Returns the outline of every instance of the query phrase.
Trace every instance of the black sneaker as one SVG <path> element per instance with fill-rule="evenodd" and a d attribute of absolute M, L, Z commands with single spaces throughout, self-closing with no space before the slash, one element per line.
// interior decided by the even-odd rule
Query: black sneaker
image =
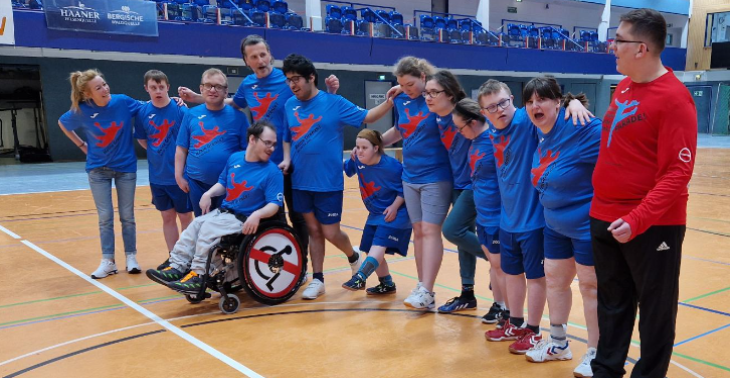
<path fill-rule="evenodd" d="M 352 291 L 356 291 L 365 289 L 366 281 L 361 279 L 360 276 L 356 274 L 348 281 L 342 284 L 342 287 L 348 290 Z"/>
<path fill-rule="evenodd" d="M 161 264 L 157 267 L 157 270 L 162 270 L 170 266 L 170 262 L 169 258 L 166 260 Z"/>
<path fill-rule="evenodd" d="M 486 324 L 493 324 L 498 322 L 500 318 L 502 311 L 503 311 L 500 305 L 495 302 L 490 308 L 488 313 L 486 314 L 482 317 L 482 322 Z"/>
<path fill-rule="evenodd" d="M 184 273 L 174 268 L 168 266 L 168 267 L 161 269 L 157 270 L 153 269 L 148 269 L 145 274 L 152 280 L 158 283 L 163 285 L 167 285 L 171 282 L 179 280 L 184 277 Z"/>
<path fill-rule="evenodd" d="M 186 294 L 195 294 L 199 293 L 204 284 L 202 277 L 195 272 L 191 270 L 186 276 L 178 281 L 171 282 L 167 284 L 168 287 L 176 291 Z"/>
<path fill-rule="evenodd" d="M 386 283 L 381 282 L 376 286 L 366 289 L 366 295 L 375 295 L 396 294 L 396 286 L 394 282 Z"/>
<path fill-rule="evenodd" d="M 496 329 L 502 329 L 507 322 L 509 322 L 510 315 L 510 311 L 508 310 L 501 310 L 499 318 L 497 324 Z"/>
<path fill-rule="evenodd" d="M 475 298 L 467 299 L 460 296 L 459 297 L 455 297 L 449 300 L 443 305 L 438 308 L 438 313 L 450 313 L 464 310 L 475 309 L 477 306 L 477 302 Z"/>

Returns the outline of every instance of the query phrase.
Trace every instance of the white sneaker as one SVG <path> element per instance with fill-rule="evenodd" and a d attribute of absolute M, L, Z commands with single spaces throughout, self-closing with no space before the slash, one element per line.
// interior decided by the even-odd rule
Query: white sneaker
<path fill-rule="evenodd" d="M 575 377 L 582 378 L 589 377 L 593 376 L 591 365 L 591 361 L 596 358 L 596 348 L 588 348 L 587 352 L 583 357 L 581 363 L 575 368 L 573 373 Z"/>
<path fill-rule="evenodd" d="M 421 286 L 408 303 L 406 303 L 406 306 L 418 309 L 424 309 L 429 310 L 435 308 L 435 293 L 430 292 L 422 286 Z"/>
<path fill-rule="evenodd" d="M 136 259 L 136 255 L 127 255 L 126 258 L 126 269 L 128 273 L 133 274 L 137 274 L 141 273 L 141 270 L 139 265 Z"/>
<path fill-rule="evenodd" d="M 416 294 L 422 286 L 422 282 L 418 282 L 416 286 L 409 294 L 404 300 L 403 302 L 405 305 L 409 305 Z"/>
<path fill-rule="evenodd" d="M 364 260 L 362 253 L 357 248 L 353 248 L 353 252 L 357 255 L 357 259 L 354 263 L 350 263 L 353 277 L 357 273 L 362 264 Z"/>
<path fill-rule="evenodd" d="M 303 299 L 315 299 L 319 296 L 325 293 L 325 286 L 323 282 L 318 279 L 313 279 L 306 288 L 303 293 L 302 296 Z"/>
<path fill-rule="evenodd" d="M 99 279 L 107 277 L 109 275 L 117 273 L 117 269 L 116 265 L 114 261 L 109 259 L 102 259 L 100 264 L 98 268 L 91 274 L 91 278 L 95 279 Z"/>
<path fill-rule="evenodd" d="M 526 352 L 526 358 L 528 361 L 537 363 L 551 361 L 555 361 L 572 360 L 572 353 L 567 342 L 563 348 L 558 344 L 553 342 L 552 339 L 548 338 L 540 341 L 536 346 Z"/>

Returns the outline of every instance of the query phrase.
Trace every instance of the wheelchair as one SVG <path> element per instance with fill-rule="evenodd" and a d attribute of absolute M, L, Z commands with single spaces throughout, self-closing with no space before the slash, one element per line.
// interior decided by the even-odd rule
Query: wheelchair
<path fill-rule="evenodd" d="M 262 304 L 275 305 L 285 302 L 295 294 L 305 279 L 306 265 L 306 257 L 296 234 L 293 229 L 284 222 L 277 220 L 261 221 L 256 235 L 235 234 L 223 236 L 219 242 L 210 251 L 206 264 L 206 273 L 201 278 L 205 283 L 197 293 L 184 293 L 189 303 L 197 304 L 212 296 L 207 288 L 220 293 L 219 309 L 226 314 L 232 314 L 238 311 L 241 301 L 235 293 L 243 289 L 251 297 Z M 211 261 L 216 254 L 221 257 L 222 263 L 220 267 L 211 272 Z"/>

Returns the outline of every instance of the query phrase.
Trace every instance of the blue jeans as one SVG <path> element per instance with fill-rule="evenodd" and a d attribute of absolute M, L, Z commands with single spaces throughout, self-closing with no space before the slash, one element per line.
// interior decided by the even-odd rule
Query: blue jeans
<path fill-rule="evenodd" d="M 137 176 L 135 172 L 120 172 L 104 167 L 92 169 L 88 174 L 89 183 L 98 214 L 102 253 L 102 257 L 106 259 L 114 259 L 115 251 L 114 212 L 112 197 L 112 180 L 117 190 L 119 215 L 122 226 L 122 233 L 125 255 L 136 255 L 136 225 L 134 215 L 134 200 Z"/>
<path fill-rule="evenodd" d="M 443 225 L 443 234 L 446 239 L 457 246 L 459 260 L 461 281 L 462 285 L 474 285 L 475 281 L 476 262 L 477 257 L 487 260 L 482 248 L 475 232 L 476 218 L 477 215 L 472 190 L 452 190 L 452 200 L 453 206 Z"/>

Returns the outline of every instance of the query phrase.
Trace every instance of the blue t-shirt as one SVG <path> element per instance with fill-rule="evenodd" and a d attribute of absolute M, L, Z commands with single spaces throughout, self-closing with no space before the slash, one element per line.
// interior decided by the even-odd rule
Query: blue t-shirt
<path fill-rule="evenodd" d="M 181 123 L 188 110 L 186 106 L 180 106 L 173 100 L 168 105 L 162 108 L 158 108 L 151 102 L 145 103 L 135 118 L 135 138 L 147 140 L 147 156 L 149 168 L 149 182 L 157 185 L 176 185 L 174 168 L 175 160 L 176 142 Z"/>
<path fill-rule="evenodd" d="M 515 233 L 528 232 L 544 227 L 544 221 L 543 208 L 539 201 L 538 194 L 530 182 L 533 155 L 538 143 L 536 128 L 529 118 L 524 108 L 516 109 L 512 122 L 505 129 L 499 130 L 490 126 L 490 138 L 493 144 L 500 190 L 503 208 L 501 214 L 500 228 L 508 232 Z"/>
<path fill-rule="evenodd" d="M 403 197 L 403 190 L 401 177 L 402 173 L 402 165 L 398 160 L 386 155 L 382 155 L 378 163 L 370 166 L 360 163 L 357 158 L 344 160 L 343 168 L 345 173 L 350 177 L 357 174 L 362 199 L 369 213 L 366 225 L 384 226 L 401 229 L 410 229 L 411 227 L 405 204 L 399 206 L 395 220 L 386 223 L 383 213 L 388 206 L 392 205 L 397 196 Z"/>
<path fill-rule="evenodd" d="M 472 184 L 470 177 L 470 170 L 468 158 L 469 154 L 469 148 L 473 142 L 461 135 L 453 122 L 453 118 L 450 113 L 446 116 L 442 117 L 437 116 L 436 120 L 438 125 L 441 140 L 447 150 L 454 183 L 453 188 L 459 190 L 472 189 Z"/>
<path fill-rule="evenodd" d="M 188 149 L 185 172 L 188 177 L 211 185 L 215 184 L 229 157 L 235 152 L 245 150 L 247 146 L 246 132 L 249 126 L 249 122 L 245 114 L 227 105 L 222 109 L 215 111 L 207 110 L 205 103 L 189 110 L 183 119 L 177 139 L 177 146 Z"/>
<path fill-rule="evenodd" d="M 261 79 L 257 78 L 255 74 L 248 75 L 242 82 L 233 98 L 234 103 L 241 108 L 249 107 L 254 122 L 263 119 L 267 119 L 276 127 L 277 133 L 277 144 L 275 149 L 270 158 L 273 163 L 278 164 L 283 160 L 283 149 L 282 145 L 284 141 L 286 132 L 285 121 L 285 105 L 287 100 L 294 95 L 286 82 L 286 77 L 281 70 L 277 68 L 273 68 L 272 72 L 266 77 Z"/>
<path fill-rule="evenodd" d="M 255 211 L 262 208 L 268 204 L 273 203 L 281 207 L 283 206 L 283 174 L 273 162 L 245 162 L 245 151 L 240 151 L 231 155 L 217 181 L 227 189 L 221 207 L 240 215 L 248 216 Z"/>
<path fill-rule="evenodd" d="M 490 139 L 490 133 L 485 131 L 473 140 L 469 152 L 469 164 L 471 172 L 472 186 L 474 201 L 477 212 L 477 223 L 483 227 L 499 227 L 500 223 L 501 209 L 501 198 L 497 176 L 493 145 Z"/>
<path fill-rule="evenodd" d="M 441 141 L 435 113 L 429 112 L 425 99 L 421 96 L 413 99 L 402 93 L 394 99 L 397 117 L 395 126 L 402 136 L 403 144 L 403 172 L 402 181 L 413 184 L 425 184 L 453 180 L 447 151 Z"/>
<path fill-rule="evenodd" d="M 137 160 L 134 149 L 132 120 L 144 104 L 125 95 L 112 94 L 110 101 L 106 106 L 99 107 L 93 101 L 80 103 L 78 113 L 70 110 L 63 114 L 59 120 L 68 131 L 83 128 L 85 133 L 88 146 L 86 161 L 86 172 L 95 168 L 104 167 L 120 172 L 137 172 Z"/>
<path fill-rule="evenodd" d="M 355 105 L 341 96 L 329 94 L 320 90 L 315 97 L 306 101 L 300 101 L 295 96 L 288 100 L 285 107 L 286 111 L 288 130 L 286 141 L 291 143 L 291 157 L 293 169 L 292 176 L 292 189 L 320 192 L 339 191 L 344 190 L 344 181 L 342 173 L 342 155 L 344 139 L 344 127 L 348 125 L 358 128 L 363 123 L 368 111 Z"/>
<path fill-rule="evenodd" d="M 564 121 L 564 108 L 558 115 L 557 121 L 552 130 L 546 134 L 537 129 L 540 140 L 537 149 L 534 154 L 531 173 L 532 183 L 539 193 L 539 199 L 544 208 L 544 215 L 546 226 L 560 234 L 576 239 L 590 240 L 590 228 L 589 213 L 593 192 L 591 179 L 598 155 L 601 137 L 601 120 L 594 117 L 586 126 L 574 126 L 571 120 Z"/>

